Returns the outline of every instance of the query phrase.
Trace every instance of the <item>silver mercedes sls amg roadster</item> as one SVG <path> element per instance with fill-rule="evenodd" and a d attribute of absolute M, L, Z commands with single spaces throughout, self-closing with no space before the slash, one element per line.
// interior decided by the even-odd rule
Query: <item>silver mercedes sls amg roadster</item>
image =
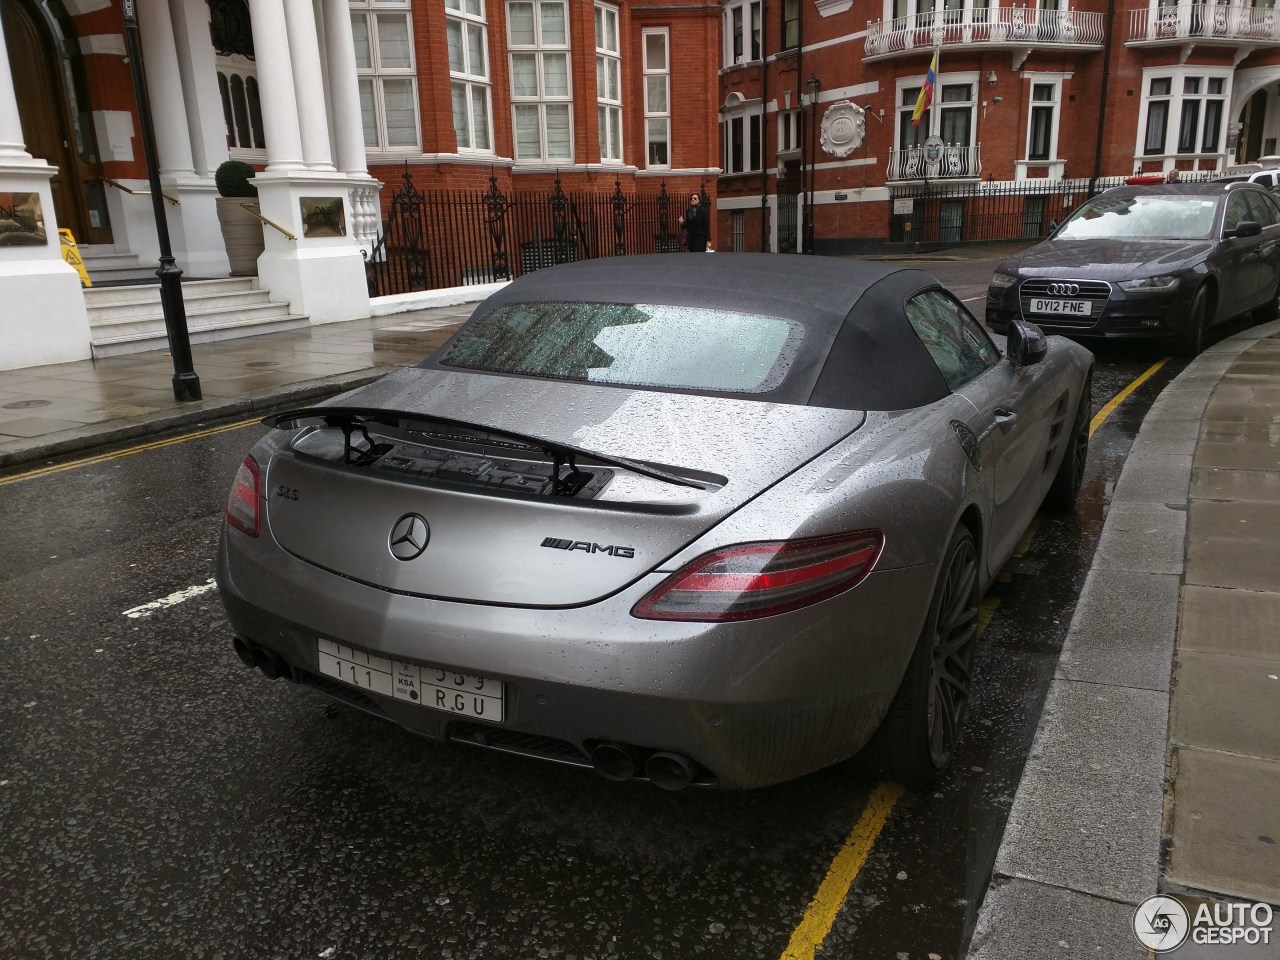
<path fill-rule="evenodd" d="M 923 785 L 949 766 L 967 709 L 980 597 L 1041 506 L 1071 510 L 1082 482 L 1088 441 L 1092 354 L 1020 320 L 996 340 L 931 276 L 914 268 L 828 258 L 725 253 L 612 258 L 555 266 L 518 279 L 495 294 L 429 359 L 318 406 L 276 415 L 237 472 L 227 505 L 216 578 L 243 662 L 429 736 L 590 767 L 612 780 L 646 778 L 666 790 L 697 784 L 746 789 L 780 782 L 847 759 L 864 748 L 888 777 Z"/>

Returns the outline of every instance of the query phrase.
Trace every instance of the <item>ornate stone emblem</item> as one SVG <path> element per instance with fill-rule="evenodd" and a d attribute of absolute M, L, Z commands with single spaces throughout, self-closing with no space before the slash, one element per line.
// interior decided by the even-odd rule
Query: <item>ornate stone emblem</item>
<path fill-rule="evenodd" d="M 848 156 L 865 141 L 865 112 L 862 107 L 849 101 L 839 101 L 828 108 L 823 117 L 820 130 L 820 140 L 822 149 L 832 156 L 843 159 Z"/>

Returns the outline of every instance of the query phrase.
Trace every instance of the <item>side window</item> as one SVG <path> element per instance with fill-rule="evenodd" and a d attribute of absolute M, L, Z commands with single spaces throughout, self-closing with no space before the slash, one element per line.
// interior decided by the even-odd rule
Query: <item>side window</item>
<path fill-rule="evenodd" d="M 1264 227 L 1271 226 L 1276 222 L 1275 217 L 1267 196 L 1259 193 L 1246 194 L 1249 212 L 1249 219 L 1254 220 Z"/>
<path fill-rule="evenodd" d="M 1249 218 L 1245 196 L 1240 192 L 1235 192 L 1228 197 L 1226 212 L 1223 228 L 1225 232 L 1236 229 L 1239 222 Z"/>
<path fill-rule="evenodd" d="M 951 390 L 956 390 L 998 362 L 999 354 L 985 331 L 965 308 L 949 294 L 940 290 L 930 290 L 912 297 L 905 307 L 908 320 L 930 355 Z"/>

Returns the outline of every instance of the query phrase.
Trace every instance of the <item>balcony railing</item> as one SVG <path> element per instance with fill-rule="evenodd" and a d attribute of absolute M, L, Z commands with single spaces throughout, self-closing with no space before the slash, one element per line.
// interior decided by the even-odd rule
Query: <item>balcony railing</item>
<path fill-rule="evenodd" d="M 944 145 L 936 155 L 930 154 L 923 145 L 892 151 L 887 171 L 887 181 L 905 181 L 929 179 L 951 179 L 978 178 L 981 173 L 980 146 Z"/>
<path fill-rule="evenodd" d="M 1280 15 L 1274 7 L 1257 7 L 1243 3 L 1195 3 L 1185 0 L 1179 3 L 1130 10 L 1127 43 L 1148 44 L 1197 42 L 1246 42 L 1280 44 Z"/>
<path fill-rule="evenodd" d="M 1015 6 L 986 9 L 939 10 L 869 23 L 864 55 L 870 59 L 939 46 L 977 44 L 1000 47 L 1052 45 L 1084 47 L 1101 47 L 1105 38 L 1104 13 L 1064 10 L 1052 10 Z"/>

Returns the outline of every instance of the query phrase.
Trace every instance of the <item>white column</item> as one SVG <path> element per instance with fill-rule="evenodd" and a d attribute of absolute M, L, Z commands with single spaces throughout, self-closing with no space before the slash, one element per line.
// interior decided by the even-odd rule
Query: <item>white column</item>
<path fill-rule="evenodd" d="M 312 0 L 285 0 L 284 5 L 287 28 L 304 163 L 309 170 L 334 171 L 328 133 L 328 126 L 317 28 Z"/>
<path fill-rule="evenodd" d="M 19 159 L 32 160 L 31 155 L 26 151 L 14 86 L 4 35 L 2 21 L 0 21 L 0 161 Z"/>
<path fill-rule="evenodd" d="M 212 176 L 221 162 L 228 158 L 226 127 L 217 80 L 216 56 L 211 39 L 210 12 L 207 3 L 178 2 L 173 8 L 174 30 L 184 89 L 186 90 L 185 103 L 195 171 L 202 176 Z"/>
<path fill-rule="evenodd" d="M 150 104 L 153 117 L 161 174 L 173 176 L 193 175 L 194 169 L 181 78 L 171 17 L 167 0 L 139 0 L 139 24 Z"/>
<path fill-rule="evenodd" d="M 348 0 L 324 0 L 324 19 L 329 72 L 331 103 L 338 169 L 355 176 L 367 176 L 367 162 L 353 37 Z"/>
<path fill-rule="evenodd" d="M 249 0 L 254 46 L 259 55 L 256 62 L 269 171 L 286 173 L 305 168 L 288 33 L 284 9 L 279 0 Z"/>

